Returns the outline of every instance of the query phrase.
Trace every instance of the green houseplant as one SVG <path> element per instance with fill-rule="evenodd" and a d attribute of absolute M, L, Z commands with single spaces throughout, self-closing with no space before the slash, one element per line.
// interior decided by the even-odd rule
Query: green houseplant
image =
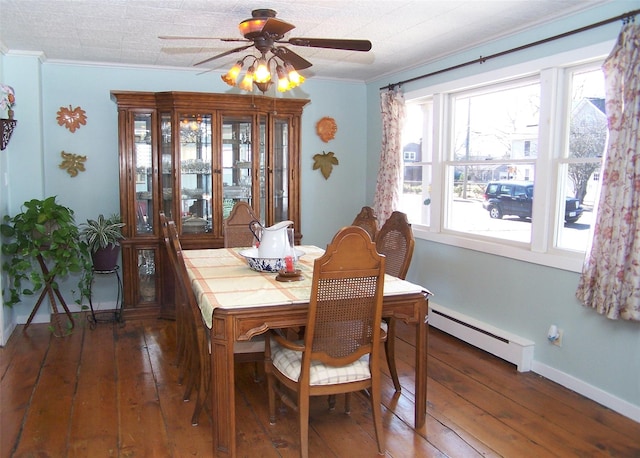
<path fill-rule="evenodd" d="M 122 227 L 126 226 L 121 221 L 119 215 L 115 214 L 107 218 L 101 213 L 96 220 L 90 219 L 80 225 L 82 238 L 85 240 L 89 247 L 91 254 L 94 270 L 99 271 L 109 271 L 114 269 L 116 265 L 120 249 L 120 240 L 124 239 L 122 232 Z"/>
<path fill-rule="evenodd" d="M 24 203 L 21 212 L 12 217 L 5 215 L 0 230 L 6 240 L 1 249 L 6 258 L 2 267 L 9 277 L 8 291 L 9 297 L 4 304 L 11 306 L 20 302 L 23 295 L 34 295 L 49 283 L 60 298 L 57 280 L 62 279 L 72 274 L 79 274 L 78 289 L 79 297 L 75 302 L 81 305 L 83 298 L 88 298 L 90 282 L 91 262 L 87 243 L 82 240 L 79 234 L 79 229 L 75 222 L 73 210 L 56 202 L 56 197 L 52 196 L 41 200 L 33 199 Z"/>

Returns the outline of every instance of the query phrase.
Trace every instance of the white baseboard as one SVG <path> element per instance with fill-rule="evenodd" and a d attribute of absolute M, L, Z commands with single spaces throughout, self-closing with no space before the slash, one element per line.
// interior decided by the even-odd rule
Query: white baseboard
<path fill-rule="evenodd" d="M 495 327 L 468 316 L 434 303 L 430 300 L 429 324 L 468 343 L 516 365 L 518 371 L 523 372 L 530 371 L 534 353 L 534 342 Z"/>
<path fill-rule="evenodd" d="M 606 407 L 635 421 L 640 423 L 640 407 L 619 398 L 599 388 L 593 386 L 579 379 L 540 362 L 533 361 L 532 371 L 573 391 Z"/>
<path fill-rule="evenodd" d="M 430 300 L 429 324 L 467 343 L 497 356 L 516 365 L 519 371 L 532 371 L 579 394 L 637 422 L 640 422 L 640 407 L 619 398 L 599 388 L 593 386 L 577 378 L 533 359 L 534 342 L 525 339 L 507 332 L 463 314 L 434 303 Z"/>

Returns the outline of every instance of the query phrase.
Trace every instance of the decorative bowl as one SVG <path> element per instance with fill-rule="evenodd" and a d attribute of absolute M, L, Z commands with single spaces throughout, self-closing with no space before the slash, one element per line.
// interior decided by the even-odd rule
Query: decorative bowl
<path fill-rule="evenodd" d="M 258 253 L 258 249 L 254 247 L 240 251 L 239 254 L 245 258 L 249 267 L 253 270 L 260 272 L 269 272 L 278 273 L 280 270 L 285 268 L 285 258 L 261 258 Z M 295 249 L 296 258 L 300 258 L 304 253 L 302 250 Z"/>

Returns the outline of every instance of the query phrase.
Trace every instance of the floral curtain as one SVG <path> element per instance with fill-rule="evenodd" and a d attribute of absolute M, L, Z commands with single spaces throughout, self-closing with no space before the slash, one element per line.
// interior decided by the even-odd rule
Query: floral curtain
<path fill-rule="evenodd" d="M 603 65 L 606 88 L 606 109 L 609 127 L 608 147 L 604 162 L 602 188 L 591 249 L 587 254 L 576 296 L 583 304 L 612 319 L 640 320 L 640 75 L 640 25 L 628 23 L 623 26 L 616 45 Z"/>
<path fill-rule="evenodd" d="M 399 202 L 400 188 L 402 181 L 402 146 L 401 137 L 405 114 L 404 94 L 398 89 L 392 89 L 381 94 L 382 134 L 382 145 L 380 157 L 380 165 L 378 173 L 374 203 L 374 209 L 379 227 L 383 224 L 397 207 Z"/>

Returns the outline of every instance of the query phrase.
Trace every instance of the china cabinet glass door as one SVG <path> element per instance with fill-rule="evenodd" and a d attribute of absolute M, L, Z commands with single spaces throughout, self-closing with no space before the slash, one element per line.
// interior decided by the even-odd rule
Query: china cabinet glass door
<path fill-rule="evenodd" d="M 157 300 L 156 277 L 156 257 L 154 249 L 143 249 L 137 250 L 138 266 L 138 302 L 142 303 L 149 302 L 153 303 Z"/>
<path fill-rule="evenodd" d="M 254 206 L 252 197 L 253 169 L 253 162 L 252 134 L 253 118 L 249 116 L 222 116 L 222 150 L 221 154 L 222 192 L 222 218 L 226 219 L 237 201 L 246 201 L 249 205 Z"/>
<path fill-rule="evenodd" d="M 136 166 L 135 191 L 136 199 L 136 233 L 140 235 L 153 233 L 153 220 L 152 215 L 154 214 L 153 183 L 154 179 L 153 168 L 151 136 L 152 128 L 152 117 L 151 113 L 134 113 L 134 159 Z"/>
<path fill-rule="evenodd" d="M 259 139 L 258 152 L 259 162 L 258 171 L 259 183 L 259 188 L 256 195 L 259 195 L 259 203 L 258 208 L 254 208 L 259 216 L 262 224 L 266 224 L 268 220 L 266 215 L 267 203 L 266 173 L 267 167 L 266 163 L 267 159 L 267 115 L 260 115 L 258 119 Z"/>
<path fill-rule="evenodd" d="M 160 143 L 161 155 L 161 180 L 162 208 L 165 214 L 170 220 L 174 219 L 173 204 L 174 170 L 172 136 L 172 126 L 171 113 L 163 113 L 160 115 L 161 131 L 160 133 L 161 137 Z"/>
<path fill-rule="evenodd" d="M 289 210 L 288 206 L 289 198 L 289 120 L 286 118 L 275 118 L 274 123 L 273 148 L 273 199 L 274 223 L 289 219 Z"/>
<path fill-rule="evenodd" d="M 179 123 L 180 141 L 179 147 L 180 169 L 180 209 L 182 220 L 182 234 L 195 234 L 211 232 L 212 228 L 212 210 L 211 205 L 212 189 L 212 114 L 181 114 Z"/>

